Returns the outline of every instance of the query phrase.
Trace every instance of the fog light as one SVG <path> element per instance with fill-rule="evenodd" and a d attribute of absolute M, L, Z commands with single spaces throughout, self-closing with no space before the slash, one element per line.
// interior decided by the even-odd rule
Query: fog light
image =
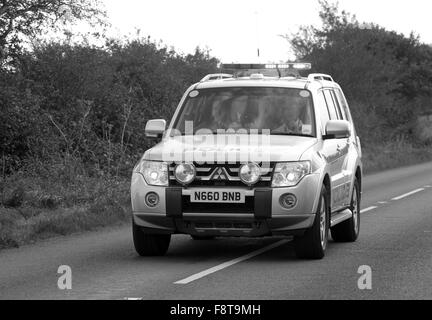
<path fill-rule="evenodd" d="M 260 167 L 256 164 L 254 163 L 246 163 L 241 166 L 239 170 L 239 176 L 242 182 L 249 186 L 251 186 L 255 184 L 259 181 L 260 177 L 261 171 Z"/>
<path fill-rule="evenodd" d="M 180 164 L 175 168 L 174 173 L 176 180 L 180 183 L 184 185 L 187 185 L 193 182 L 195 178 L 196 174 L 196 169 L 194 165 L 189 163 L 182 163 L 184 164 Z"/>
<path fill-rule="evenodd" d="M 297 203 L 297 199 L 295 195 L 291 194 L 285 194 L 281 196 L 279 201 L 281 206 L 286 209 L 291 209 L 295 207 Z"/>
<path fill-rule="evenodd" d="M 152 208 L 156 207 L 159 203 L 159 196 L 155 193 L 153 192 L 149 192 L 145 197 L 145 201 L 147 206 L 151 208 Z"/>

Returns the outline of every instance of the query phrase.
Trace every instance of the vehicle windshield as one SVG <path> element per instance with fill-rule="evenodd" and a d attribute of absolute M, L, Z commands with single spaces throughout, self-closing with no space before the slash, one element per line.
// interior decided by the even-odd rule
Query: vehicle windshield
<path fill-rule="evenodd" d="M 286 88 L 248 87 L 234 88 L 220 88 L 196 90 L 190 92 L 175 121 L 173 128 L 173 135 L 214 134 L 223 132 L 232 133 L 256 133 L 276 135 L 289 135 L 315 137 L 311 93 L 306 90 Z"/>

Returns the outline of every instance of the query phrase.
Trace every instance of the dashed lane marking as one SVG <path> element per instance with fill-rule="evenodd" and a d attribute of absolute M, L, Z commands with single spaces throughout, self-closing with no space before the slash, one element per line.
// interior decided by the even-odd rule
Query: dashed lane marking
<path fill-rule="evenodd" d="M 421 188 L 414 190 L 405 194 L 399 196 L 392 199 L 393 201 L 397 201 L 405 198 L 415 194 L 421 192 L 425 190 L 424 188 Z"/>
<path fill-rule="evenodd" d="M 249 259 L 281 246 L 287 244 L 292 240 L 283 240 L 272 244 L 260 249 L 240 257 L 221 264 L 203 271 L 181 280 L 174 282 L 174 284 L 188 284 L 199 279 L 236 264 Z"/>
<path fill-rule="evenodd" d="M 361 211 L 362 214 L 369 212 L 378 208 L 378 206 L 373 206 L 366 208 L 362 210 Z"/>

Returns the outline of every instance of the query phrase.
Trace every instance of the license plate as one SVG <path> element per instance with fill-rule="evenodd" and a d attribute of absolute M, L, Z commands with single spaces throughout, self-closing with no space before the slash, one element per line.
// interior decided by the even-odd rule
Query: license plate
<path fill-rule="evenodd" d="M 215 190 L 207 190 L 205 191 L 192 191 L 191 196 L 191 202 L 196 203 L 225 203 L 229 204 L 238 203 L 245 203 L 245 193 L 242 191 L 237 191 Z"/>

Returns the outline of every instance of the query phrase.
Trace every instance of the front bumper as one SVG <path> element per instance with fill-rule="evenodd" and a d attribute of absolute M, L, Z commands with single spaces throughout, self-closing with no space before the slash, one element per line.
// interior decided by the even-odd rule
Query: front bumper
<path fill-rule="evenodd" d="M 274 235 L 293 235 L 300 234 L 313 225 L 320 190 L 319 175 L 310 175 L 304 178 L 296 187 L 288 188 L 282 188 L 244 189 L 250 204 L 249 208 L 243 212 L 236 210 L 232 212 L 218 212 L 211 203 L 206 207 L 191 210 L 185 204 L 192 190 L 184 188 L 156 187 L 148 186 L 140 174 L 135 173 L 132 178 L 131 197 L 134 222 L 143 228 L 149 233 L 162 233 L 171 234 L 180 233 L 207 236 L 237 236 L 254 237 Z M 280 196 L 287 193 L 294 194 L 297 198 L 297 205 L 291 210 L 284 209 L 279 203 Z M 154 208 L 147 207 L 144 200 L 148 191 L 157 193 L 161 202 Z"/>
<path fill-rule="evenodd" d="M 315 214 L 305 214 L 300 216 L 278 217 L 267 219 L 257 219 L 252 215 L 247 216 L 235 215 L 217 216 L 219 215 L 190 214 L 186 214 L 181 218 L 170 218 L 159 215 L 134 213 L 134 220 L 135 224 L 143 228 L 147 233 L 154 234 L 188 234 L 198 236 L 218 236 L 241 237 L 255 237 L 285 235 L 302 235 L 304 231 L 312 226 L 315 218 Z"/>

